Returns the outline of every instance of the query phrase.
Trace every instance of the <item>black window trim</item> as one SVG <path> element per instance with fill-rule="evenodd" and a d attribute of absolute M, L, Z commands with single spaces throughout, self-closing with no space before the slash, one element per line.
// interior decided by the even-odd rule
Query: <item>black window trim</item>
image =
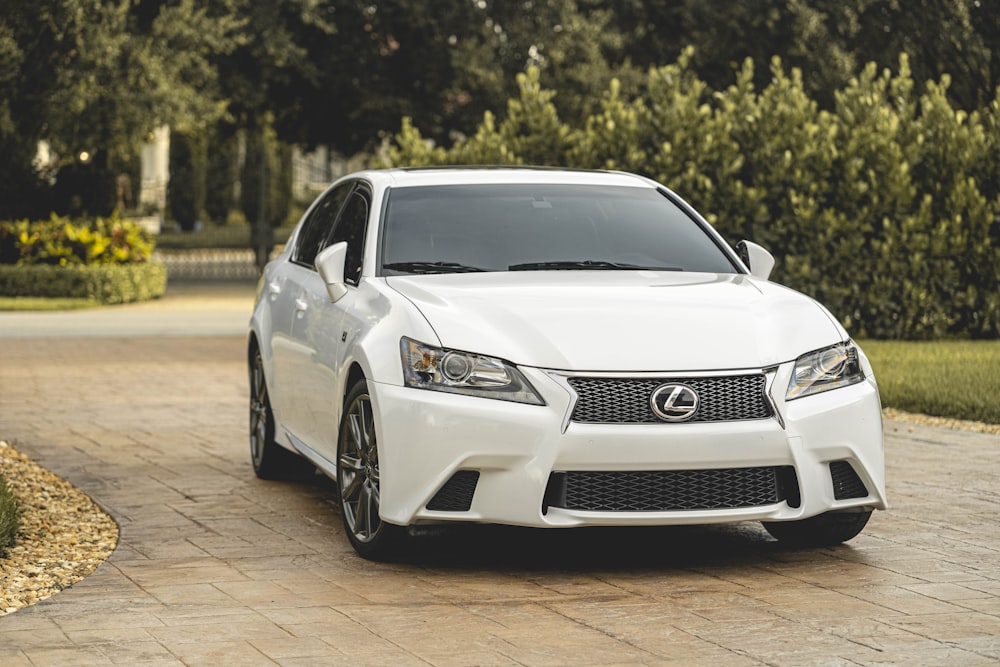
<path fill-rule="evenodd" d="M 333 223 L 323 239 L 317 254 L 327 247 L 337 221 L 344 207 L 357 187 L 357 180 L 353 180 L 331 184 L 315 201 L 308 213 L 294 240 L 295 246 L 292 250 L 289 262 L 316 272 L 314 264 L 300 261 L 298 257 L 303 234 L 309 221 L 317 212 L 321 201 L 332 194 L 335 189 L 343 185 L 349 185 L 346 196 L 333 216 Z"/>
<path fill-rule="evenodd" d="M 377 224 L 378 224 L 378 232 L 376 242 L 376 275 L 380 277 L 386 277 L 385 270 L 383 269 L 385 236 L 385 230 L 391 192 L 394 188 L 389 186 L 384 188 Z"/>
<path fill-rule="evenodd" d="M 372 203 L 374 199 L 374 188 L 365 180 L 357 179 L 346 196 L 323 243 L 321 251 L 330 245 L 335 234 L 336 229 L 347 206 L 355 194 L 359 194 L 366 201 L 368 210 L 364 232 L 362 236 L 361 263 L 361 268 L 358 279 L 349 278 L 345 276 L 345 284 L 356 287 L 360 282 L 360 275 L 364 275 L 364 253 L 368 232 L 368 227 L 371 221 Z"/>
<path fill-rule="evenodd" d="M 720 238 L 720 234 L 694 209 L 673 192 L 661 186 L 657 186 L 656 190 L 690 218 L 715 245 L 727 259 L 737 274 L 744 274 L 748 273 L 738 260 L 738 256 L 732 248 Z"/>

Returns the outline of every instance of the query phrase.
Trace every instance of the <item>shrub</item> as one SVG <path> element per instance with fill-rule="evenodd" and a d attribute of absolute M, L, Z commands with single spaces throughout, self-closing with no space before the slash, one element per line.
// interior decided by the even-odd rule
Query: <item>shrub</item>
<path fill-rule="evenodd" d="M 0 557 L 3 557 L 7 549 L 13 545 L 20 526 L 21 509 L 17 500 L 3 476 L 0 476 Z"/>
<path fill-rule="evenodd" d="M 166 286 L 166 269 L 162 264 L 151 261 L 154 245 L 151 235 L 139 225 L 113 217 L 76 222 L 53 215 L 50 220 L 42 222 L 0 222 L 0 295 L 11 297 L 80 298 L 103 304 L 118 304 L 159 297 L 164 293 Z"/>
<path fill-rule="evenodd" d="M 0 265 L 0 294 L 10 297 L 82 298 L 102 304 L 119 304 L 156 298 L 164 294 L 167 281 L 166 267 L 157 261 L 130 264 L 52 265 L 28 265 L 24 266 Z"/>
<path fill-rule="evenodd" d="M 12 222 L 0 222 L 0 264 L 31 265 L 55 265 L 118 264 L 145 262 L 150 260 L 154 247 L 152 236 L 143 228 L 131 222 L 121 220 L 114 216 L 76 222 L 53 214 L 50 220 L 37 222 L 22 221 Z"/>
<path fill-rule="evenodd" d="M 447 149 L 429 145 L 406 118 L 387 154 L 394 166 L 483 163 L 566 165 L 573 167 L 623 169 L 653 177 L 687 199 L 730 239 L 748 238 L 764 244 L 777 258 L 773 279 L 820 299 L 858 337 L 921 339 L 949 337 L 997 338 L 1000 334 L 1000 98 L 973 114 L 952 108 L 947 95 L 948 77 L 928 83 L 923 94 L 916 96 L 906 56 L 901 56 L 897 74 L 868 65 L 836 97 L 833 110 L 823 110 L 807 95 L 800 71 L 787 72 L 777 58 L 771 64 L 770 84 L 755 90 L 753 61 L 745 61 L 732 87 L 714 92 L 688 68 L 693 51 L 685 50 L 675 64 L 651 69 L 637 93 L 629 98 L 613 80 L 598 110 L 576 128 L 560 122 L 552 92 L 541 89 L 534 69 L 519 77 L 520 97 L 509 102 L 506 118 L 498 120 L 488 113 L 475 134 Z"/>

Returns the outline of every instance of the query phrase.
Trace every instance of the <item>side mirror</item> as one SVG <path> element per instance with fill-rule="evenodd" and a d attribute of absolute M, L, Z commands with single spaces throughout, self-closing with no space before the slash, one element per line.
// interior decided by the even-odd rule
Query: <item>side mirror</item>
<path fill-rule="evenodd" d="M 345 296 L 348 292 L 345 280 L 345 266 L 347 251 L 347 242 L 340 242 L 327 247 L 316 257 L 315 266 L 325 284 L 331 302 L 336 302 Z"/>
<path fill-rule="evenodd" d="M 736 247 L 737 252 L 740 258 L 753 276 L 767 280 L 775 264 L 775 259 L 766 249 L 761 246 L 749 241 L 743 240 L 738 243 Z"/>

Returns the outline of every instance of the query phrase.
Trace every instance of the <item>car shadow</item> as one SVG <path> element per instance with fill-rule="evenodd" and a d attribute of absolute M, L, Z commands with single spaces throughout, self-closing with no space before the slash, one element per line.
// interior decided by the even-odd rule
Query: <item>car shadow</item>
<path fill-rule="evenodd" d="M 851 550 L 850 546 L 814 548 L 783 544 L 771 537 L 757 521 L 726 524 L 629 527 L 589 527 L 544 529 L 485 524 L 442 524 L 412 527 L 401 551 L 393 561 L 396 565 L 455 570 L 535 571 L 572 571 L 710 568 L 774 563 L 811 558 L 810 554 L 830 553 L 836 550 Z M 318 474 L 309 484 L 324 499 L 323 503 L 337 518 L 330 518 L 339 527 L 339 507 L 335 483 Z"/>
<path fill-rule="evenodd" d="M 423 566 L 456 569 L 540 570 L 583 571 L 595 570 L 674 569 L 756 563 L 773 560 L 788 549 L 771 539 L 756 522 L 708 526 L 615 527 L 594 527 L 563 529 L 541 529 L 486 525 L 438 526 L 414 529 L 405 553 L 397 562 Z"/>

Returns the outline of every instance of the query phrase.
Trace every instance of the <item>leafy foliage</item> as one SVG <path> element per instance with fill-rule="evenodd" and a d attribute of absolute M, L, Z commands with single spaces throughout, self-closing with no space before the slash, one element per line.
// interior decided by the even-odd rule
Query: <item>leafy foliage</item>
<path fill-rule="evenodd" d="M 115 216 L 108 218 L 97 218 L 77 223 L 53 215 L 49 221 L 35 222 L 24 221 L 12 222 L 0 222 L 0 264 L 27 266 L 40 264 L 61 266 L 76 265 L 141 263 L 150 260 L 154 247 L 154 242 L 149 232 L 132 222 L 120 220 Z"/>
<path fill-rule="evenodd" d="M 95 304 L 121 304 L 158 298 L 166 292 L 167 269 L 161 262 L 142 262 L 144 263 L 68 264 L 64 266 L 41 264 L 20 266 L 12 265 L 0 265 L 0 293 L 7 297 L 31 297 L 61 299 L 85 299 Z"/>
<path fill-rule="evenodd" d="M 207 169 L 208 157 L 208 136 L 204 133 L 192 133 L 172 132 L 170 140 L 170 176 L 167 192 L 167 203 L 171 218 L 175 220 L 183 230 L 190 231 L 195 228 L 196 222 L 205 218 Z"/>
<path fill-rule="evenodd" d="M 831 109 L 834 103 L 833 94 L 847 84 L 863 64 L 874 61 L 879 69 L 894 66 L 898 53 L 909 53 L 916 82 L 937 80 L 947 72 L 954 80 L 948 96 L 960 108 L 969 110 L 987 105 L 1000 81 L 1000 5 L 985 0 L 744 0 L 737 2 L 726 0 L 578 0 L 578 4 L 614 9 L 612 27 L 623 36 L 625 56 L 639 66 L 658 66 L 675 59 L 687 44 L 698 47 L 692 66 L 701 78 L 717 90 L 725 87 L 732 76 L 733 66 L 750 58 L 756 63 L 766 64 L 773 55 L 780 55 L 784 63 L 802 71 L 806 92 L 824 108 Z M 767 67 L 755 71 L 754 85 L 765 86 L 770 78 Z"/>
<path fill-rule="evenodd" d="M 225 113 L 211 56 L 232 49 L 239 41 L 243 21 L 228 0 L 213 0 L 205 4 L 191 0 L 96 1 L 72 0 L 6 0 L 0 18 L 0 147 L 6 159 L 0 165 L 0 216 L 37 215 L 52 209 L 52 200 L 33 199 L 45 193 L 47 182 L 69 165 L 92 173 L 98 182 L 96 186 L 113 192 L 113 177 L 135 156 L 139 145 L 155 127 L 168 124 L 183 131 L 209 124 Z M 84 203 L 92 214 L 109 214 L 114 197 L 81 198 L 95 183 L 84 185 L 77 181 L 63 206 Z M 34 165 L 36 147 L 44 139 L 60 158 L 42 174 Z"/>
<path fill-rule="evenodd" d="M 114 204 L 113 177 L 135 161 L 137 145 L 154 128 L 167 123 L 180 135 L 192 138 L 221 122 L 224 136 L 273 130 L 281 142 L 328 146 L 346 155 L 375 148 L 404 115 L 440 146 L 473 135 L 485 112 L 500 113 L 520 92 L 517 74 L 537 66 L 542 87 L 557 92 L 553 100 L 558 116 L 577 128 L 602 111 L 601 93 L 617 78 L 621 96 L 632 99 L 644 84 L 645 73 L 686 55 L 689 70 L 714 91 L 723 91 L 732 79 L 734 63 L 756 62 L 750 81 L 759 90 L 770 84 L 769 59 L 778 53 L 787 67 L 801 69 L 803 89 L 822 109 L 833 110 L 836 95 L 864 61 L 886 67 L 898 52 L 909 52 L 917 83 L 952 76 L 945 95 L 965 111 L 987 106 L 1000 79 L 1000 4 L 976 0 L 752 0 L 736 3 L 723 0 L 440 0 L 432 4 L 401 0 L 271 0 L 6 0 L 0 16 L 0 189 L 0 217 L 38 216 L 56 210 L 107 214 Z M 33 164 L 37 143 L 44 138 L 60 157 L 50 171 L 40 172 Z M 55 201 L 44 194 L 54 174 L 67 192 Z M 210 192 L 206 207 L 218 210 Z"/>
<path fill-rule="evenodd" d="M 446 149 L 428 143 L 408 119 L 388 152 L 391 165 L 486 163 L 567 165 L 572 167 L 624 169 L 653 177 L 686 197 L 729 238 L 749 237 L 769 247 L 779 260 L 773 279 L 814 296 L 833 310 L 856 335 L 881 338 L 997 337 L 1000 326 L 1000 98 L 982 112 L 967 113 L 954 107 L 947 94 L 949 77 L 930 83 L 918 95 L 904 55 L 895 74 L 871 64 L 835 94 L 835 109 L 825 111 L 806 92 L 800 72 L 773 59 L 769 85 L 756 89 L 753 62 L 746 61 L 727 90 L 715 92 L 691 70 L 692 51 L 685 51 L 674 65 L 650 69 L 638 93 L 628 97 L 613 80 L 602 98 L 601 108 L 577 126 L 559 120 L 554 91 L 542 88 L 538 71 L 530 67 L 519 79 L 519 95 L 509 101 L 507 116 L 499 121 L 487 113 L 474 135 Z"/>

